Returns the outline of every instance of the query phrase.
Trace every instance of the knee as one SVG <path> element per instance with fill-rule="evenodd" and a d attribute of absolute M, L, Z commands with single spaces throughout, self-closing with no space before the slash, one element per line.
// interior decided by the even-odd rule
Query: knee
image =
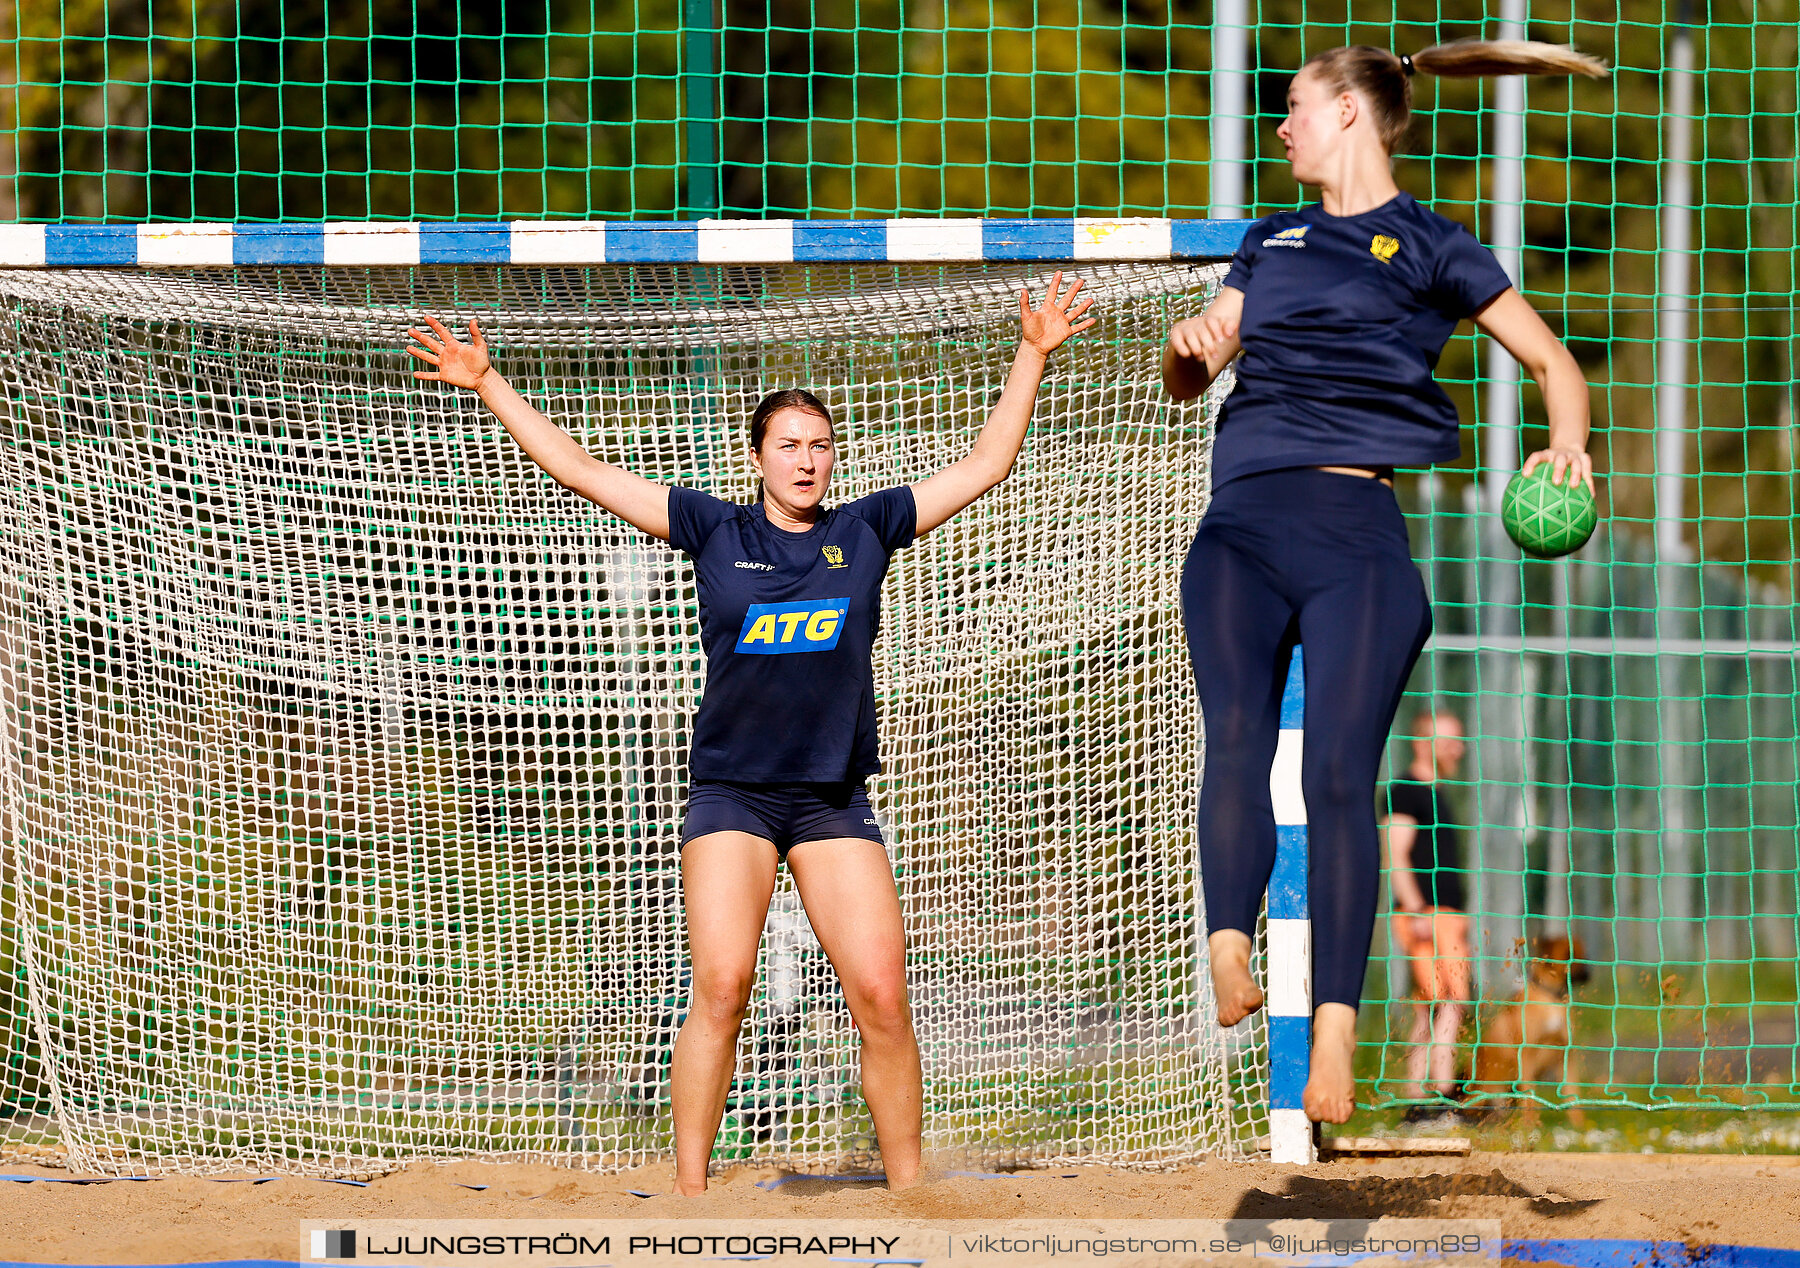
<path fill-rule="evenodd" d="M 1219 771 L 1257 766 L 1266 771 L 1273 757 L 1272 736 L 1262 718 L 1243 707 L 1218 707 L 1207 709 L 1202 707 L 1202 719 L 1206 768 Z"/>
<path fill-rule="evenodd" d="M 894 974 L 862 979 L 846 984 L 846 994 L 852 1005 L 852 1013 L 866 1040 L 901 1040 L 911 1032 L 910 1006 L 903 974 Z"/>
<path fill-rule="evenodd" d="M 689 1014 L 712 1024 L 733 1027 L 741 1024 L 747 1012 L 755 976 L 752 970 L 696 974 Z"/>
<path fill-rule="evenodd" d="M 1308 744 L 1302 772 L 1302 787 L 1310 818 L 1323 814 L 1366 813 L 1373 820 L 1374 786 L 1374 771 L 1369 763 L 1355 756 L 1334 750 L 1340 746 L 1319 746 L 1320 752 Z"/>

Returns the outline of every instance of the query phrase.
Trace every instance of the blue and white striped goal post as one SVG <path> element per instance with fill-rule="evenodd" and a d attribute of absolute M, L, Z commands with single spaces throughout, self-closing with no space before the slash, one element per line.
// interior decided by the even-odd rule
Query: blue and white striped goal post
<path fill-rule="evenodd" d="M 1278 743 L 1269 781 L 1277 835 L 1276 858 L 1267 893 L 1266 954 L 1269 1066 L 1270 1157 L 1272 1162 L 1309 1164 L 1317 1160 L 1315 1129 L 1304 1110 L 1302 1096 L 1310 1066 L 1312 953 L 1308 887 L 1307 819 L 1301 781 L 1304 705 L 1303 648 L 1295 646 L 1281 702 Z"/>
<path fill-rule="evenodd" d="M 1071 219 L 978 219 L 605 221 L 230 223 L 150 224 L 0 224 L 0 267 L 138 267 L 514 265 L 582 265 L 616 263 L 879 263 L 883 262 L 1221 260 L 1235 252 L 1249 221 L 1135 218 L 1075 218 Z"/>

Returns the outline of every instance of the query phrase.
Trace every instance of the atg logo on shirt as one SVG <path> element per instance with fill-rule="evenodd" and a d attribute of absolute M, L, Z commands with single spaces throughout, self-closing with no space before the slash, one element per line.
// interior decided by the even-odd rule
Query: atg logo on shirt
<path fill-rule="evenodd" d="M 848 610 L 849 598 L 840 598 L 749 606 L 735 651 L 741 654 L 782 654 L 831 650 L 836 647 Z"/>
<path fill-rule="evenodd" d="M 1302 248 L 1306 245 L 1304 239 L 1310 226 L 1302 225 L 1281 231 L 1263 240 L 1262 245 L 1266 247 L 1279 247 Z"/>

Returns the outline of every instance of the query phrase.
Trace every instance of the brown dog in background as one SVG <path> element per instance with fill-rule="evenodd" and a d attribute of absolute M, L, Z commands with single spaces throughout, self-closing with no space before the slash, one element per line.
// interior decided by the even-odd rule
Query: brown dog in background
<path fill-rule="evenodd" d="M 1523 991 L 1493 1008 L 1483 1023 L 1473 1062 L 1473 1082 L 1468 1090 L 1494 1107 L 1519 1099 L 1535 1085 L 1549 1083 L 1560 1092 L 1566 1080 L 1566 1064 L 1570 1038 L 1569 1015 L 1571 984 L 1583 984 L 1589 977 L 1580 940 L 1563 937 L 1533 939 Z"/>

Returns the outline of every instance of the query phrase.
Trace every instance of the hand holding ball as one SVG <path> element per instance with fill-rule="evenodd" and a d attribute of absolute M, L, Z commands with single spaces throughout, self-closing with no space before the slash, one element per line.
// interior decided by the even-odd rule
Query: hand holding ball
<path fill-rule="evenodd" d="M 1554 558 L 1569 554 L 1584 545 L 1593 534 L 1598 517 L 1594 498 L 1573 469 L 1566 470 L 1563 484 L 1552 484 L 1553 463 L 1543 461 L 1528 476 L 1522 472 L 1510 479 L 1502 498 L 1501 518 L 1507 534 L 1523 551 L 1538 558 Z"/>

